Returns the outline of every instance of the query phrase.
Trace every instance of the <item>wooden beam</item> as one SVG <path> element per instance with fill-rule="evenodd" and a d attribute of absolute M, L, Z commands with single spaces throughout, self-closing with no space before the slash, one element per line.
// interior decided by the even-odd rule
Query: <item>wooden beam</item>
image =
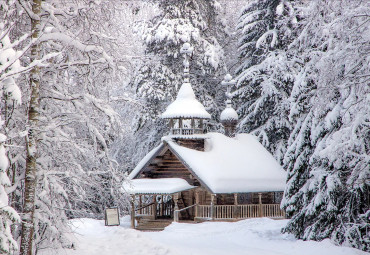
<path fill-rule="evenodd" d="M 132 195 L 131 198 L 131 202 L 130 200 L 131 204 L 131 228 L 135 229 L 135 195 Z"/>
<path fill-rule="evenodd" d="M 216 195 L 217 194 L 211 194 L 211 214 L 210 212 L 212 220 L 214 220 L 214 215 L 215 217 L 214 213 L 215 215 L 214 206 L 214 202 Z"/>
<path fill-rule="evenodd" d="M 259 217 L 263 217 L 262 208 L 262 193 L 258 193 L 259 203 Z"/>
<path fill-rule="evenodd" d="M 179 216 L 178 209 L 179 211 L 178 202 L 179 194 L 177 193 L 175 193 L 174 196 L 174 221 L 177 222 L 179 221 Z"/>
<path fill-rule="evenodd" d="M 233 218 L 239 218 L 238 203 L 238 194 L 236 193 L 234 193 L 234 205 Z"/>
<path fill-rule="evenodd" d="M 196 217 L 200 216 L 198 214 L 199 207 L 198 209 L 199 203 L 199 191 L 197 188 L 195 191 L 195 205 L 196 203 L 195 210 L 195 217 Z"/>

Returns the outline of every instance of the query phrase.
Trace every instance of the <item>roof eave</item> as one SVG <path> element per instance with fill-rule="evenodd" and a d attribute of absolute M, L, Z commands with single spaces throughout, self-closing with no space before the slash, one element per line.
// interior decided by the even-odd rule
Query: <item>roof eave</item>
<path fill-rule="evenodd" d="M 158 193 L 152 192 L 142 192 L 134 193 L 130 193 L 130 195 L 154 195 L 152 194 L 161 195 L 170 195 L 180 192 L 187 191 L 192 189 L 197 188 L 197 186 L 193 186 L 193 187 L 185 189 L 183 189 L 173 192 L 162 192 Z"/>

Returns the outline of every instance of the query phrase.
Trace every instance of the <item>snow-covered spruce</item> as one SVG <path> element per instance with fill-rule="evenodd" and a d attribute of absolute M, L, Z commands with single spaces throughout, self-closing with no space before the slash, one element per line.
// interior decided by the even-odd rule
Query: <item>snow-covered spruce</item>
<path fill-rule="evenodd" d="M 263 145 L 269 149 L 281 163 L 286 146 L 286 141 L 291 129 L 287 114 L 289 110 L 289 103 L 287 102 L 292 84 L 292 67 L 288 65 L 285 51 L 293 34 L 294 25 L 292 13 L 287 11 L 287 6 L 290 6 L 289 1 L 283 1 L 279 4 L 280 1 L 274 0 L 253 0 L 245 6 L 239 19 L 237 26 L 240 34 L 239 43 L 239 56 L 241 63 L 236 71 L 237 75 L 237 89 L 234 93 L 238 106 L 237 110 L 240 116 L 239 129 L 244 132 L 254 134 L 258 136 Z M 277 7 L 283 5 L 284 10 L 280 16 Z"/>
<path fill-rule="evenodd" d="M 241 57 L 245 60 L 240 67 L 238 96 L 245 99 L 245 104 L 238 109 L 242 119 L 240 127 L 257 134 L 264 143 L 284 164 L 284 168 L 288 170 L 288 180 L 282 205 L 291 219 L 284 230 L 304 239 L 320 240 L 330 238 L 340 244 L 352 246 L 365 250 L 370 250 L 369 229 L 369 183 L 369 138 L 369 87 L 365 78 L 369 71 L 369 60 L 366 54 L 366 40 L 369 36 L 368 30 L 363 25 L 366 19 L 362 14 L 368 12 L 369 8 L 354 1 L 339 4 L 335 1 L 311 1 L 309 5 L 304 1 L 269 1 L 252 1 L 245 9 L 239 23 L 242 35 L 241 42 Z"/>

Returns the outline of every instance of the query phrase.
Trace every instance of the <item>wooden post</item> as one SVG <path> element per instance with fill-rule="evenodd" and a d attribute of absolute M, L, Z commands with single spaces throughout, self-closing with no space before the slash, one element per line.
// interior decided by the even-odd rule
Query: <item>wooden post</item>
<path fill-rule="evenodd" d="M 262 208 L 262 193 L 258 193 L 259 201 L 259 217 L 263 217 Z"/>
<path fill-rule="evenodd" d="M 214 200 L 216 196 L 216 194 L 211 194 L 211 212 L 210 212 L 212 220 L 214 220 L 214 215 L 215 217 L 214 213 L 215 215 L 214 204 Z"/>
<path fill-rule="evenodd" d="M 157 195 L 153 195 L 153 201 L 154 199 L 153 204 L 154 202 L 153 208 L 154 206 L 153 215 L 154 219 L 156 219 L 157 213 L 157 200 L 156 199 Z"/>
<path fill-rule="evenodd" d="M 236 193 L 234 193 L 234 213 L 233 218 L 239 218 L 238 209 L 238 194 Z"/>
<path fill-rule="evenodd" d="M 139 214 L 142 214 L 142 208 L 141 210 L 142 204 L 142 195 L 139 195 L 139 205 L 140 211 L 139 209 Z"/>
<path fill-rule="evenodd" d="M 199 190 L 196 190 L 195 193 L 195 205 L 196 203 L 195 210 L 195 217 L 199 217 L 198 213 L 199 215 L 198 209 L 199 211 L 198 205 L 199 207 Z"/>
<path fill-rule="evenodd" d="M 180 135 L 184 134 L 182 132 L 183 126 L 182 122 L 182 118 L 179 118 L 179 123 Z"/>
<path fill-rule="evenodd" d="M 163 195 L 161 195 L 161 199 L 160 212 L 160 216 L 163 216 L 164 210 L 163 212 L 164 206 L 163 199 Z"/>
<path fill-rule="evenodd" d="M 131 228 L 135 229 L 135 195 L 132 195 L 131 198 Z"/>
<path fill-rule="evenodd" d="M 178 198 L 179 196 L 178 195 L 180 194 L 176 193 L 174 195 L 174 221 L 177 222 L 179 221 L 179 214 L 178 209 L 179 211 L 178 202 Z"/>

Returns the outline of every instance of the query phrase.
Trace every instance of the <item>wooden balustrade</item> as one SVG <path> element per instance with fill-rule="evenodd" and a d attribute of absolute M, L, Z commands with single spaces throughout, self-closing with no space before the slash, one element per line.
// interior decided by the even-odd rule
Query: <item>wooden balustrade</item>
<path fill-rule="evenodd" d="M 262 204 L 262 215 L 268 215 L 263 217 L 278 218 L 283 218 L 285 217 L 285 213 L 284 211 L 280 209 L 280 204 Z"/>
<path fill-rule="evenodd" d="M 213 205 L 213 218 L 211 214 L 212 212 L 211 205 L 197 205 L 197 213 L 196 217 L 201 218 L 227 219 L 234 219 L 255 218 L 260 217 L 260 212 L 262 215 L 262 217 L 277 218 L 284 218 L 285 214 L 283 210 L 281 210 L 279 204 L 249 204 L 245 205 Z"/>
<path fill-rule="evenodd" d="M 211 218 L 211 206 L 209 205 L 197 205 L 197 213 L 196 217 L 203 218 Z"/>
<path fill-rule="evenodd" d="M 239 218 L 254 218 L 259 217 L 259 205 L 257 204 L 250 204 L 248 205 L 238 205 L 240 211 L 239 212 Z M 269 216 L 264 216 L 267 217 Z"/>
<path fill-rule="evenodd" d="M 233 205 L 217 205 L 215 206 L 214 207 L 214 218 L 221 219 L 232 219 L 234 215 L 234 211 L 237 207 Z"/>
<path fill-rule="evenodd" d="M 203 129 L 195 128 L 174 128 L 172 129 L 171 130 L 171 134 L 174 135 L 187 135 L 202 134 L 204 133 Z"/>
<path fill-rule="evenodd" d="M 262 213 L 262 217 L 277 218 L 285 218 L 285 212 L 281 210 L 279 204 L 247 204 L 245 205 L 213 205 L 213 218 L 212 215 L 211 205 L 197 205 L 197 209 L 195 210 L 197 213 L 195 217 L 199 218 L 230 219 L 236 219 L 255 218 L 260 217 L 260 212 Z M 138 210 L 138 215 L 143 216 L 151 216 L 157 213 L 157 216 L 173 216 L 173 207 L 166 204 L 150 204 L 152 205 L 145 206 Z"/>

